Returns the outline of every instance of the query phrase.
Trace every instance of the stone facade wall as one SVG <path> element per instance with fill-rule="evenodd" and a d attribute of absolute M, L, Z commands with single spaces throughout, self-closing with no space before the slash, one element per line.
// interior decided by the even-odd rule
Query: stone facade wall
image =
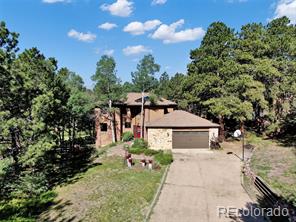
<path fill-rule="evenodd" d="M 172 148 L 172 129 L 160 128 L 148 128 L 148 144 L 150 149 L 159 150 L 171 150 Z"/>
<path fill-rule="evenodd" d="M 218 138 L 219 134 L 219 128 L 209 128 L 209 148 L 210 146 L 210 142 L 213 138 L 213 140 Z"/>

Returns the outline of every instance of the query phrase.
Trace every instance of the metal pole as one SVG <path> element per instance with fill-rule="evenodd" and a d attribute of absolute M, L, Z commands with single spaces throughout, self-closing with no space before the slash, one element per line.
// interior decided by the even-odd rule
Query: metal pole
<path fill-rule="evenodd" d="M 243 157 L 245 156 L 244 151 L 244 136 L 245 136 L 243 132 L 242 134 L 242 160 L 243 162 L 245 158 Z"/>
<path fill-rule="evenodd" d="M 141 121 L 140 125 L 141 127 L 140 138 L 143 138 L 143 127 L 144 123 L 143 125 L 144 119 L 144 91 L 142 91 L 142 95 L 141 108 L 141 116 L 140 121 Z"/>

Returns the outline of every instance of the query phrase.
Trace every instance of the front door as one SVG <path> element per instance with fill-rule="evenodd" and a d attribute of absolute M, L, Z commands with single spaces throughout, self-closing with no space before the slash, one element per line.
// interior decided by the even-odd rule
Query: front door
<path fill-rule="evenodd" d="M 141 138 L 141 127 L 140 126 L 134 125 L 133 128 L 133 132 L 135 140 L 137 138 Z"/>

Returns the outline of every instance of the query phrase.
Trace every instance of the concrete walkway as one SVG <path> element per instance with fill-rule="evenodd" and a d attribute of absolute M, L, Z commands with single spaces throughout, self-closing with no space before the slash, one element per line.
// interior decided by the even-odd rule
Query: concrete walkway
<path fill-rule="evenodd" d="M 233 215 L 231 219 L 223 214 L 219 218 L 217 209 L 219 206 L 228 207 L 233 207 L 241 209 L 249 209 L 255 206 L 243 189 L 241 185 L 240 171 L 241 165 L 240 160 L 233 155 L 227 155 L 225 150 L 223 151 L 217 151 L 210 153 L 174 154 L 174 161 L 169 170 L 167 178 L 157 203 L 152 213 L 150 222 L 208 222 L 241 221 L 251 222 L 254 221 L 264 221 L 262 217 L 249 217 Z"/>

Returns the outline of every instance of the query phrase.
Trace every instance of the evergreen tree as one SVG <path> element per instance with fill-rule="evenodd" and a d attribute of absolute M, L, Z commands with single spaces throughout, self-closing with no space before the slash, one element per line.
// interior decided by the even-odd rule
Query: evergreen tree
<path fill-rule="evenodd" d="M 142 93 L 141 110 L 141 138 L 143 137 L 144 125 L 144 102 L 145 104 L 144 97 L 144 93 L 154 88 L 157 84 L 157 79 L 153 76 L 155 76 L 155 73 L 159 72 L 160 68 L 160 66 L 159 65 L 155 63 L 154 57 L 150 54 L 149 55 L 145 55 L 142 60 L 140 60 L 137 66 L 137 70 L 136 71 L 131 73 L 132 77 L 132 81 L 137 91 Z"/>
<path fill-rule="evenodd" d="M 92 80 L 96 82 L 95 87 L 95 92 L 100 102 L 102 102 L 105 107 L 108 103 L 108 110 L 110 118 L 111 129 L 112 133 L 112 141 L 116 143 L 115 130 L 115 125 L 114 127 L 115 119 L 114 110 L 112 105 L 114 101 L 118 101 L 125 97 L 124 96 L 120 83 L 120 79 L 116 76 L 116 64 L 114 58 L 106 55 L 103 55 L 97 64 L 96 73 L 92 76 Z"/>

